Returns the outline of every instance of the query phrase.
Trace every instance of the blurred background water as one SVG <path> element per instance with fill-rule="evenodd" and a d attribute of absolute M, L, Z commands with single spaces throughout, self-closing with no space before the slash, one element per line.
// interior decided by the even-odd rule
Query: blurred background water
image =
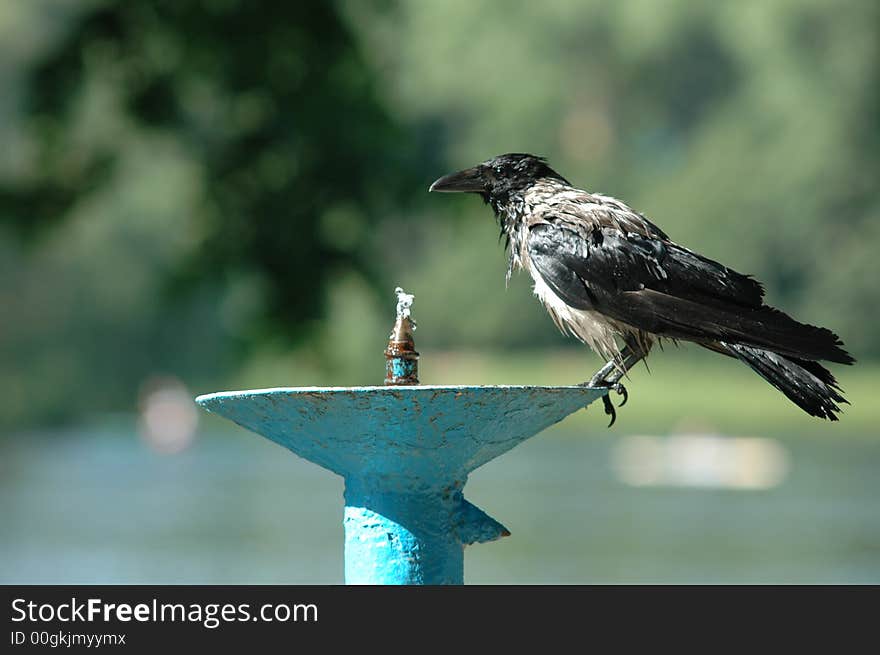
<path fill-rule="evenodd" d="M 840 333 L 859 363 L 835 370 L 851 402 L 838 425 L 809 419 L 745 367 L 690 348 L 668 347 L 631 375 L 630 400 L 611 431 L 599 409 L 583 412 L 473 474 L 468 497 L 509 526 L 514 537 L 467 550 L 466 579 L 471 582 L 880 582 L 880 410 L 876 401 L 880 362 L 880 5 L 870 0 L 713 3 L 626 1 L 485 2 L 400 0 L 360 2 L 10 0 L 0 10 L 0 582 L 341 582 L 341 481 L 250 434 L 198 413 L 189 400 L 200 392 L 273 386 L 377 384 L 398 284 L 414 293 L 423 383 L 562 384 L 582 382 L 601 362 L 557 332 L 520 275 L 504 288 L 505 257 L 489 212 L 476 198 L 435 198 L 424 191 L 435 177 L 506 151 L 536 151 L 579 186 L 621 197 L 658 223 L 674 239 L 766 282 L 769 303 Z"/>
<path fill-rule="evenodd" d="M 748 490 L 717 486 L 706 480 L 699 486 L 627 484 L 615 470 L 619 436 L 587 436 L 564 423 L 475 472 L 468 484 L 467 497 L 507 525 L 513 535 L 498 542 L 466 548 L 466 580 L 471 583 L 583 583 L 650 582 L 803 583 L 880 582 L 880 523 L 877 519 L 877 469 L 880 464 L 880 443 L 873 439 L 837 441 L 794 435 L 780 436 L 776 443 L 785 451 L 791 469 L 779 484 Z M 0 496 L 4 535 L 0 548 L 0 580 L 7 583 L 342 583 L 342 480 L 254 435 L 211 425 L 186 453 L 172 457 L 157 455 L 138 439 L 133 426 L 120 419 L 87 431 L 59 436 L 35 434 L 5 449 Z"/>

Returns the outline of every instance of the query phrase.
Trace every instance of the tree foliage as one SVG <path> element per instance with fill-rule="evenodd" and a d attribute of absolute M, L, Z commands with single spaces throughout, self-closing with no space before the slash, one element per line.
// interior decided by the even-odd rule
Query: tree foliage
<path fill-rule="evenodd" d="M 321 315 L 327 282 L 337 270 L 376 268 L 364 260 L 358 241 L 387 209 L 409 196 L 422 157 L 410 136 L 394 121 L 376 94 L 373 72 L 362 57 L 349 29 L 333 3 L 323 2 L 133 0 L 101 3 L 84 10 L 69 30 L 32 69 L 27 80 L 27 124 L 38 150 L 27 173 L 0 194 L 0 217 L 23 234 L 32 234 L 63 219 L 75 204 L 110 183 L 132 139 L 131 132 L 154 139 L 169 138 L 198 166 L 201 187 L 194 217 L 181 217 L 181 229 L 194 229 L 198 243 L 174 272 L 177 283 L 254 272 L 262 281 L 267 315 L 289 335 Z M 88 95 L 102 82 L 107 90 L 106 130 L 94 130 L 84 139 L 79 132 Z M 329 214 L 339 219 L 327 229 L 321 217 Z"/>

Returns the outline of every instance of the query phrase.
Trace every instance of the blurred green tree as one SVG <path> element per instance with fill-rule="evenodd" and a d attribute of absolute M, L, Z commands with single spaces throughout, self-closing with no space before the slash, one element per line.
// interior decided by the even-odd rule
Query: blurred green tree
<path fill-rule="evenodd" d="M 17 20 L 43 47 L 9 46 L 11 65 L 0 68 L 0 81 L 9 85 L 0 102 L 9 119 L 2 132 L 9 147 L 0 157 L 0 303 L 4 311 L 0 339 L 0 387 L 7 391 L 0 403 L 0 428 L 64 420 L 95 411 L 133 408 L 139 387 L 152 376 L 171 374 L 204 391 L 228 378 L 258 343 L 273 346 L 272 357 L 316 332 L 331 300 L 328 289 L 343 278 L 357 280 L 362 294 L 393 288 L 372 247 L 380 218 L 404 209 L 438 167 L 437 130 L 405 124 L 384 106 L 375 85 L 376 71 L 362 58 L 361 47 L 337 4 L 320 0 L 284 3 L 261 0 L 134 0 L 123 2 L 35 3 L 28 12 L 0 12 L 0 23 Z"/>
<path fill-rule="evenodd" d="M 338 270 L 358 270 L 375 280 L 376 268 L 363 255 L 363 237 L 384 211 L 411 196 L 415 175 L 430 159 L 386 111 L 375 92 L 373 76 L 335 4 L 321 1 L 219 0 L 180 3 L 175 0 L 135 0 L 90 4 L 27 76 L 26 125 L 37 151 L 26 171 L 0 189 L 0 219 L 24 236 L 33 236 L 69 215 L 72 206 L 111 182 L 129 140 L 114 138 L 113 129 L 93 130 L 89 139 L 80 138 L 82 106 L 90 88 L 104 81 L 118 114 L 115 119 L 152 139 L 173 138 L 201 170 L 202 188 L 195 215 L 180 223 L 183 230 L 193 220 L 196 244 L 172 273 L 174 288 L 186 288 L 204 278 L 229 279 L 245 273 L 259 276 L 267 315 L 286 335 L 296 337 L 322 314 L 327 282 Z"/>

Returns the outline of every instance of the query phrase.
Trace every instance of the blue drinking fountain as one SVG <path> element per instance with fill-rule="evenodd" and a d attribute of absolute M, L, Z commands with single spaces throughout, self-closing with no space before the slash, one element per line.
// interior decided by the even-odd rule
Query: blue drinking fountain
<path fill-rule="evenodd" d="M 413 298 L 398 288 L 397 318 L 386 352 L 385 386 L 276 388 L 212 393 L 195 399 L 202 407 L 278 443 L 302 457 L 344 477 L 345 580 L 347 584 L 463 584 L 463 546 L 491 541 L 511 533 L 500 523 L 462 497 L 467 474 L 607 393 L 607 389 L 572 386 L 443 386 L 418 384 L 418 357 L 413 340 L 415 325 L 409 314 Z"/>

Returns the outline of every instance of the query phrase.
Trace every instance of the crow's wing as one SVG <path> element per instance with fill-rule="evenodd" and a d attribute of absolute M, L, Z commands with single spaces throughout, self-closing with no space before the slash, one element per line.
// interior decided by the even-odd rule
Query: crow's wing
<path fill-rule="evenodd" d="M 703 342 L 721 341 L 746 344 L 807 360 L 823 359 L 844 362 L 852 360 L 840 347 L 840 340 L 828 330 L 799 323 L 780 311 L 762 304 L 763 288 L 757 281 L 669 241 L 659 230 L 625 231 L 609 212 L 585 212 L 574 220 L 571 215 L 544 215 L 531 226 L 526 245 L 531 264 L 550 288 L 570 306 L 580 309 L 590 309 L 644 331 L 671 338 Z"/>
<path fill-rule="evenodd" d="M 544 217 L 545 222 L 531 226 L 527 244 L 529 255 L 548 284 L 571 305 L 586 308 L 584 302 L 597 309 L 596 300 L 623 293 L 650 290 L 700 303 L 757 307 L 762 305 L 763 288 L 757 281 L 678 245 L 662 236 L 652 234 L 646 230 L 626 231 L 611 223 L 600 214 L 575 223 L 566 218 Z"/>

